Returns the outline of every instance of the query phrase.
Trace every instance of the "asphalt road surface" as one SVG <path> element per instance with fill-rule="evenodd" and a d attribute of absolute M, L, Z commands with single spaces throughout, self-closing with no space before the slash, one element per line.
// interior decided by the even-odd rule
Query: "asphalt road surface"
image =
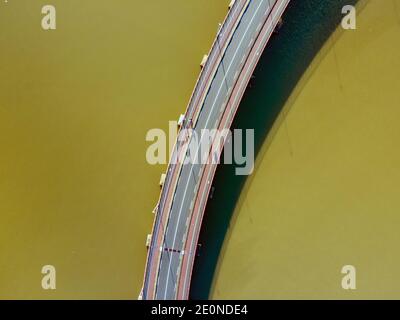
<path fill-rule="evenodd" d="M 239 23 L 220 63 L 214 78 L 211 84 L 194 127 L 198 137 L 202 137 L 201 129 L 213 129 L 217 128 L 220 117 L 237 78 L 250 51 L 255 39 L 271 9 L 277 0 L 251 0 Z M 163 249 L 167 248 L 170 251 L 162 250 L 157 282 L 156 299 L 175 299 L 181 263 L 183 254 L 194 254 L 189 252 L 184 252 L 185 241 L 188 228 L 188 223 L 195 194 L 203 164 L 197 162 L 183 165 L 176 188 L 164 238 Z M 200 150 L 196 149 L 195 154 L 199 157 Z M 189 148 L 186 156 L 194 156 L 189 154 Z"/>

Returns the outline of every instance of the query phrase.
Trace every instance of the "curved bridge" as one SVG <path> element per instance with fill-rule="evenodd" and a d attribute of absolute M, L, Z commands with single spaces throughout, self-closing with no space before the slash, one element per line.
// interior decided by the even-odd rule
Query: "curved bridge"
<path fill-rule="evenodd" d="M 186 112 L 181 128 L 201 136 L 201 129 L 229 129 L 246 88 L 261 55 L 268 41 L 290 0 L 237 0 L 232 2 L 227 16 L 219 31 L 197 82 Z M 168 168 L 156 212 L 152 236 L 149 248 L 141 297 L 145 299 L 188 299 L 191 277 L 203 215 L 217 165 L 216 163 L 196 164 L 171 161 Z M 187 141 L 177 140 L 171 159 L 188 156 L 189 151 Z M 189 135 L 186 140 L 191 140 L 194 135 Z"/>

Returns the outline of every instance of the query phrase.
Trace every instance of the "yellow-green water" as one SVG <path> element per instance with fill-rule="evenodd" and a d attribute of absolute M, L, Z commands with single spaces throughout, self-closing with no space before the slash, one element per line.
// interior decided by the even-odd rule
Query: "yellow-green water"
<path fill-rule="evenodd" d="M 145 241 L 153 221 L 152 211 L 159 196 L 158 181 L 164 167 L 150 167 L 145 160 L 147 130 L 154 127 L 167 128 L 169 120 L 176 120 L 185 109 L 197 76 L 202 55 L 208 51 L 220 22 L 226 13 L 228 1 L 198 0 L 147 1 L 129 0 L 99 1 L 51 0 L 57 11 L 57 31 L 42 31 L 41 26 L 43 0 L 10 0 L 0 5 L 0 298 L 137 298 L 141 285 L 146 254 Z M 55 265 L 57 272 L 57 290 L 44 292 L 41 287 L 41 267 L 48 264 Z"/>
<path fill-rule="evenodd" d="M 400 84 L 399 80 L 400 60 L 400 0 L 371 0 L 361 2 L 358 8 L 358 25 L 355 31 L 337 30 L 318 55 L 289 100 L 280 119 L 265 143 L 256 163 L 256 171 L 244 188 L 225 242 L 214 281 L 211 298 L 400 298 L 400 257 L 398 253 L 400 242 L 400 200 L 399 196 L 400 164 Z M 355 266 L 357 271 L 357 290 L 348 292 L 341 289 L 341 267 L 349 264 Z"/>

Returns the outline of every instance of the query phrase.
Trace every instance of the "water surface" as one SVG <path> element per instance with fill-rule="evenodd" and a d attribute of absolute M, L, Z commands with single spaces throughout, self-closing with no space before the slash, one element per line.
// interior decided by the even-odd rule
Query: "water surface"
<path fill-rule="evenodd" d="M 399 162 L 400 120 L 399 98 L 400 42 L 400 0 L 371 0 L 358 3 L 358 28 L 354 31 L 337 30 L 328 40 L 296 87 L 267 137 L 258 156 L 254 175 L 247 180 L 232 218 L 220 257 L 210 296 L 215 299 L 238 298 L 345 298 L 399 298 L 400 278 L 400 258 L 398 254 L 400 235 L 398 231 L 400 202 L 398 195 L 400 176 Z M 341 289 L 341 267 L 349 263 L 357 268 L 357 290 L 350 292 Z M 253 106 L 269 108 L 268 100 L 261 102 L 254 99 Z"/>
<path fill-rule="evenodd" d="M 146 254 L 145 241 L 153 222 L 152 211 L 159 197 L 158 181 L 165 167 L 151 167 L 145 160 L 145 133 L 151 128 L 168 128 L 168 120 L 176 120 L 184 111 L 197 77 L 201 58 L 209 50 L 217 29 L 227 10 L 227 1 L 202 0 L 140 1 L 53 0 L 57 13 L 57 30 L 45 32 L 41 28 L 43 0 L 10 0 L 0 3 L 0 284 L 0 298 L 137 298 L 141 287 Z M 41 267 L 48 263 L 57 268 L 57 291 L 46 292 L 41 289 Z"/>

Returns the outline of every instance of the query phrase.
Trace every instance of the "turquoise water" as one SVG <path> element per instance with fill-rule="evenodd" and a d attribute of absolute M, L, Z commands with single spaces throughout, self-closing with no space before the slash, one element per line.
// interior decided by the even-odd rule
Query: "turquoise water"
<path fill-rule="evenodd" d="M 307 1 L 292 1 L 283 17 L 284 23 L 278 34 L 272 37 L 254 73 L 255 77 L 252 87 L 248 89 L 243 99 L 232 127 L 244 129 L 252 127 L 255 131 L 255 139 L 256 153 L 260 150 L 278 115 L 296 85 L 316 55 L 339 24 L 342 17 L 341 8 L 346 4 L 354 4 L 358 1 L 331 0 L 327 1 L 309 0 Z M 196 259 L 194 269 L 190 296 L 194 299 L 208 299 L 215 271 L 227 231 L 231 222 L 232 215 L 246 179 L 234 174 L 234 166 L 222 165 L 217 170 L 213 185 L 215 189 L 212 199 L 208 202 L 199 241 L 202 245 L 201 255 Z"/>

